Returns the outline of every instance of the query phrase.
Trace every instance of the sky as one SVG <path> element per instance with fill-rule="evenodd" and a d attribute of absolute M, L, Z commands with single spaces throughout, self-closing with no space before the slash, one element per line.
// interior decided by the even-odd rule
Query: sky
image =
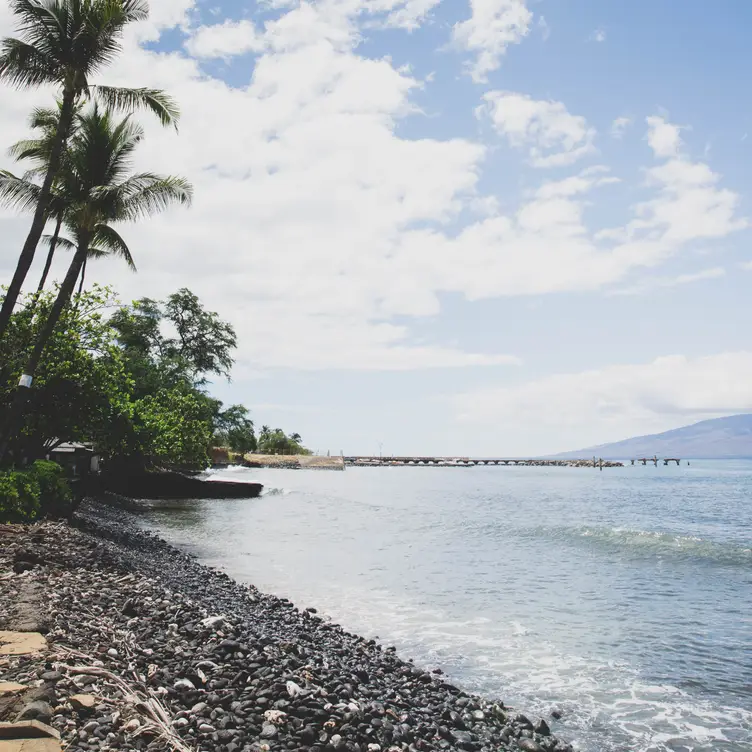
<path fill-rule="evenodd" d="M 237 329 L 239 344 L 231 383 L 213 383 L 212 392 L 225 402 L 249 405 L 254 421 L 300 432 L 307 446 L 320 452 L 516 456 L 546 454 L 673 428 L 710 417 L 752 410 L 752 251 L 749 247 L 752 188 L 752 99 L 748 96 L 752 65 L 747 31 L 752 24 L 752 5 L 737 0 L 607 3 L 600 0 L 152 0 L 150 19 L 127 29 L 121 57 L 94 82 L 164 88 L 178 100 L 183 111 L 178 134 L 139 116 L 148 133 L 138 156 L 138 168 L 185 176 L 195 185 L 194 204 L 121 229 L 139 267 L 136 275 L 115 260 L 92 263 L 86 279 L 114 286 L 123 302 L 143 296 L 159 298 L 186 286 Z M 51 102 L 51 91 L 20 92 L 0 87 L 0 147 L 24 136 L 30 107 Z M 0 282 L 9 280 L 30 219 L 0 208 Z M 7 4 L 1 3 L 0 37 L 16 33 Z M 36 260 L 28 285 L 35 285 L 42 262 Z M 4 155 L 0 167 L 17 169 Z"/>

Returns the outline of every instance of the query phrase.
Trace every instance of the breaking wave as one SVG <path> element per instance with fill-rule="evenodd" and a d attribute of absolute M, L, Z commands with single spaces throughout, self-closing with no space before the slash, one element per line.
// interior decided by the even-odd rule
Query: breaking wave
<path fill-rule="evenodd" d="M 561 539 L 631 552 L 644 555 L 702 559 L 725 565 L 740 566 L 752 566 L 752 547 L 730 543 L 714 541 L 695 536 L 680 535 L 673 533 L 616 527 L 581 526 L 573 528 L 535 528 L 536 533 Z"/>

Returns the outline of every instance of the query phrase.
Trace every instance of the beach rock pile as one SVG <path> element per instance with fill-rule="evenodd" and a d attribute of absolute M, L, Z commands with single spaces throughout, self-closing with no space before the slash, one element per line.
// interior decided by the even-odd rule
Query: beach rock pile
<path fill-rule="evenodd" d="M 47 523 L 22 529 L 0 552 L 0 603 L 13 604 L 30 589 L 45 593 L 40 621 L 48 625 L 48 651 L 42 655 L 11 658 L 0 664 L 0 678 L 31 688 L 13 707 L 14 719 L 35 718 L 59 729 L 66 750 L 200 750 L 224 752 L 307 750 L 314 752 L 413 752 L 433 750 L 571 752 L 571 746 L 553 736 L 545 720 L 530 719 L 496 701 L 467 694 L 448 682 L 439 669 L 429 672 L 399 658 L 394 650 L 348 632 L 320 617 L 313 608 L 299 610 L 285 599 L 263 594 L 195 561 L 154 536 L 138 531 L 123 511 L 89 507 L 81 511 L 78 528 Z M 5 621 L 13 620 L 13 608 L 7 609 Z"/>

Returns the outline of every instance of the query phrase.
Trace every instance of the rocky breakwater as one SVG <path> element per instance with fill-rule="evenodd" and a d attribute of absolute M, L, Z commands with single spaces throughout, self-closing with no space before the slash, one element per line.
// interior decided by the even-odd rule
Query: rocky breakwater
<path fill-rule="evenodd" d="M 47 652 L 33 656 L 12 656 L 0 662 L 0 678 L 29 688 L 26 701 L 22 692 L 3 720 L 35 718 L 56 727 L 68 752 L 91 750 L 189 750 L 219 752 L 306 750 L 314 752 L 413 752 L 433 750 L 571 752 L 571 746 L 553 737 L 545 720 L 535 721 L 497 701 L 467 694 L 447 681 L 439 668 L 429 672 L 399 658 L 393 649 L 348 632 L 320 617 L 313 609 L 299 610 L 289 602 L 235 582 L 224 574 L 202 566 L 159 539 L 131 528 L 126 513 L 84 508 L 77 527 L 46 523 L 6 535 L 0 557 L 0 603 L 8 605 L 4 621 L 13 622 L 16 602 L 29 602 L 23 592 L 45 593 L 36 603 L 48 642 Z"/>

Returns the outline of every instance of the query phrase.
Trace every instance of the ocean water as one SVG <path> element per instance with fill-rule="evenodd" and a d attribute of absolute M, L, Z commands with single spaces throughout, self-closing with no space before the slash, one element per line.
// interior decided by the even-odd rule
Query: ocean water
<path fill-rule="evenodd" d="M 293 600 L 300 607 L 313 606 L 347 628 L 397 646 L 401 654 L 429 668 L 439 667 L 464 688 L 498 698 L 526 712 L 547 717 L 553 705 L 563 710 L 562 720 L 550 722 L 555 732 L 586 752 L 640 751 L 752 752 L 752 462 L 697 462 L 679 467 L 630 467 L 606 470 L 521 467 L 438 468 L 350 468 L 343 472 L 227 469 L 215 477 L 259 479 L 267 486 L 262 498 L 248 501 L 193 501 L 152 509 L 143 524 L 234 577 Z"/>

